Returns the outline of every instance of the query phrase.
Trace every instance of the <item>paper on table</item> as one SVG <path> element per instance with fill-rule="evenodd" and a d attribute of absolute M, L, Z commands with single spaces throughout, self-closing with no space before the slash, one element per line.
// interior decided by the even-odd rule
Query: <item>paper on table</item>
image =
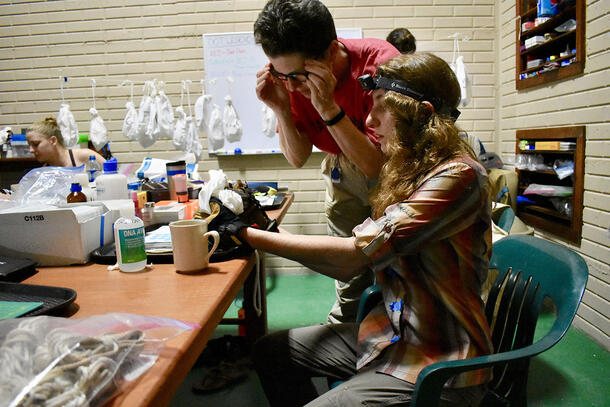
<path fill-rule="evenodd" d="M 153 231 L 147 233 L 145 237 L 145 248 L 147 253 L 172 253 L 172 246 L 170 229 L 168 225 L 164 225 Z"/>
<path fill-rule="evenodd" d="M 27 313 L 42 306 L 44 302 L 24 302 L 4 301 L 0 301 L 0 319 L 4 319 L 15 318 Z"/>

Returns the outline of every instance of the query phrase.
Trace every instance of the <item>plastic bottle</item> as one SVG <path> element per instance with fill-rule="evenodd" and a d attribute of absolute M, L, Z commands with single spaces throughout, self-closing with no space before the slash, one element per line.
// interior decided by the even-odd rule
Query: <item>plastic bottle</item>
<path fill-rule="evenodd" d="M 78 183 L 72 183 L 71 186 L 70 193 L 67 197 L 67 203 L 84 202 L 88 201 L 86 195 L 82 193 L 82 188 L 80 184 Z"/>
<path fill-rule="evenodd" d="M 126 199 L 127 193 L 127 180 L 125 176 L 117 173 L 118 164 L 115 158 L 104 162 L 103 167 L 103 173 L 97 177 L 95 181 L 96 187 L 96 199 L 99 200 Z"/>
<path fill-rule="evenodd" d="M 88 180 L 88 174 L 84 172 L 82 173 L 78 173 L 73 176 L 73 182 L 79 183 L 80 184 L 82 189 L 82 193 L 86 196 L 88 202 L 89 201 L 93 201 L 95 197 L 94 195 L 94 191 L 90 186 L 90 184 Z"/>
<path fill-rule="evenodd" d="M 145 237 L 144 225 L 142 220 L 134 216 L 135 217 L 120 217 L 114 224 L 114 233 L 117 262 L 121 271 L 126 272 L 135 272 L 143 270 L 146 266 Z"/>
<path fill-rule="evenodd" d="M 89 161 L 85 164 L 85 171 L 88 175 L 89 179 L 89 182 L 94 182 L 100 173 L 100 166 L 97 162 L 94 155 L 90 155 L 89 157 Z"/>
<path fill-rule="evenodd" d="M 134 204 L 134 208 L 135 216 L 141 219 L 142 219 L 142 209 L 139 202 L 137 190 L 130 190 L 131 198 L 130 198 Z"/>
<path fill-rule="evenodd" d="M 186 173 L 186 165 L 185 161 L 178 161 L 174 162 L 170 162 L 166 164 L 167 177 L 171 200 L 176 200 L 179 202 L 188 202 L 187 176 Z"/>

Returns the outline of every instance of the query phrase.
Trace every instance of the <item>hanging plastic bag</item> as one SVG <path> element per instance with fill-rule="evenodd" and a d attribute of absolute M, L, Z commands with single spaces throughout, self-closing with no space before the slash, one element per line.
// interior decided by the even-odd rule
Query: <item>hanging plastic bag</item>
<path fill-rule="evenodd" d="M 158 114 L 156 101 L 157 93 L 157 80 L 150 81 L 150 92 L 151 100 L 150 113 L 147 124 L 145 132 L 145 138 L 152 140 L 151 145 L 154 144 L 159 136 L 160 132 L 157 118 Z"/>
<path fill-rule="evenodd" d="M 30 405 L 45 406 L 101 406 L 128 387 L 128 382 L 132 382 L 153 366 L 166 341 L 199 326 L 168 318 L 122 313 L 111 313 L 75 319 L 46 316 L 39 316 L 4 320 L 0 321 L 0 360 L 7 361 L 0 372 L 0 399 L 5 405 L 18 406 Z"/>
<path fill-rule="evenodd" d="M 223 113 L 223 133 L 225 134 L 227 141 L 232 143 L 237 142 L 241 140 L 242 132 L 242 126 L 237 113 L 233 104 L 231 96 L 229 95 L 225 96 L 225 102 L 226 102 Z"/>
<path fill-rule="evenodd" d="M 60 89 L 62 101 L 56 120 L 60 129 L 63 141 L 62 145 L 67 148 L 71 148 L 77 146 L 79 135 L 77 125 L 69 106 L 65 101 L 63 87 L 63 82 L 67 81 L 67 77 L 59 76 L 60 84 Z"/>
<path fill-rule="evenodd" d="M 208 138 L 208 147 L 210 151 L 215 151 L 221 149 L 224 145 L 225 138 L 224 137 L 224 128 L 223 124 L 222 115 L 220 108 L 217 104 L 213 104 L 208 125 L 208 130 L 207 134 Z"/>
<path fill-rule="evenodd" d="M 154 122 L 154 118 L 156 114 L 156 108 L 153 97 L 154 91 L 152 81 L 145 81 L 143 95 L 140 104 L 138 114 L 138 129 L 136 138 L 142 147 L 146 148 L 152 146 L 156 140 L 153 138 L 151 120 Z"/>
<path fill-rule="evenodd" d="M 454 46 L 452 60 L 450 66 L 456 76 L 460 86 L 461 98 L 459 106 L 463 107 L 468 105 L 470 103 L 472 96 L 471 92 L 472 92 L 470 79 L 465 65 L 463 56 L 460 55 L 459 44 L 459 33 L 452 34 L 454 41 Z"/>
<path fill-rule="evenodd" d="M 192 113 L 190 95 L 190 91 L 189 86 L 191 82 L 190 80 L 185 80 L 187 81 L 183 81 L 183 87 L 186 92 L 187 98 L 187 103 L 189 111 L 189 114 L 186 118 L 186 123 L 185 127 L 186 133 L 186 147 L 183 151 L 187 153 L 193 153 L 195 156 L 197 161 L 201 158 L 202 150 L 201 143 L 199 139 L 198 132 L 192 117 Z"/>
<path fill-rule="evenodd" d="M 276 135 L 277 123 L 277 119 L 274 113 L 268 106 L 263 104 L 262 111 L 262 128 L 263 134 L 270 138 L 274 137 Z"/>
<path fill-rule="evenodd" d="M 155 96 L 156 114 L 156 123 L 155 130 L 159 139 L 170 139 L 173 137 L 174 123 L 174 111 L 170 101 L 163 89 L 164 85 L 164 82 L 159 82 L 158 91 Z"/>
<path fill-rule="evenodd" d="M 127 83 L 131 84 L 130 85 L 130 99 L 125 105 L 127 112 L 125 117 L 123 121 L 122 132 L 125 137 L 130 140 L 135 141 L 137 137 L 138 127 L 138 113 L 133 102 L 133 82 L 130 80 L 126 80 L 117 86 L 121 87 Z"/>
<path fill-rule="evenodd" d="M 62 144 L 68 149 L 76 146 L 78 142 L 78 130 L 76 122 L 68 104 L 62 103 L 59 111 L 57 117 L 57 122 L 62 136 L 63 142 Z"/>
<path fill-rule="evenodd" d="M 89 110 L 92 118 L 90 123 L 89 138 L 93 145 L 96 150 L 100 150 L 108 143 L 107 132 L 103 119 L 99 116 L 98 112 L 95 107 L 91 107 Z"/>
<path fill-rule="evenodd" d="M 224 135 L 229 142 L 233 143 L 241 140 L 242 132 L 242 125 L 232 100 L 231 91 L 231 84 L 234 80 L 230 77 L 227 78 L 229 94 L 225 96 L 225 104 L 223 112 L 223 131 Z"/>
<path fill-rule="evenodd" d="M 177 118 L 175 123 L 172 140 L 172 143 L 175 149 L 185 151 L 186 147 L 187 139 L 187 126 L 186 119 L 187 117 L 183 107 L 184 97 L 184 90 L 185 88 L 184 81 L 182 81 L 181 92 L 180 105 L 176 109 Z"/>
<path fill-rule="evenodd" d="M 187 117 L 181 105 L 176 108 L 176 113 L 177 117 L 175 122 L 172 143 L 175 149 L 183 151 L 186 149 L 186 140 L 187 126 L 186 119 Z"/>
<path fill-rule="evenodd" d="M 212 96 L 205 93 L 204 83 L 205 79 L 200 81 L 202 88 L 202 95 L 197 100 L 195 104 L 195 121 L 198 131 L 202 132 L 206 132 L 208 125 L 212 108 Z"/>
<path fill-rule="evenodd" d="M 195 123 L 189 115 L 186 119 L 186 133 L 187 145 L 184 151 L 187 153 L 192 153 L 195 157 L 198 162 L 202 155 L 203 150 Z"/>
<path fill-rule="evenodd" d="M 92 83 L 92 92 L 93 106 L 89 110 L 91 117 L 89 133 L 89 139 L 92 143 L 96 150 L 101 150 L 108 142 L 107 134 L 107 130 L 103 120 L 100 116 L 96 108 L 95 101 L 95 89 L 96 83 L 95 79 L 91 79 Z"/>

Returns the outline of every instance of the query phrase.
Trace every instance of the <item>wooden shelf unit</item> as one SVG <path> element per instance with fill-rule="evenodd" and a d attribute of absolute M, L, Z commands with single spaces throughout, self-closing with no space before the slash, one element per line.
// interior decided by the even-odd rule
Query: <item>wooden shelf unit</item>
<path fill-rule="evenodd" d="M 522 24 L 529 21 L 534 22 L 537 16 L 536 0 L 517 0 L 516 39 L 516 66 L 515 73 L 516 89 L 520 90 L 563 79 L 580 74 L 584 71 L 585 57 L 585 29 L 586 25 L 585 10 L 585 0 L 575 0 L 573 5 L 567 5 L 559 13 L 540 25 L 526 31 L 522 31 Z M 526 49 L 522 49 L 526 39 L 543 34 L 552 32 L 556 36 L 544 42 Z M 546 57 L 557 56 L 556 62 L 560 64 L 573 59 L 573 62 L 568 65 L 544 72 L 542 70 L 546 62 Z M 576 20 L 576 29 L 563 33 L 556 32 L 555 28 L 570 19 Z M 527 68 L 527 57 L 542 59 L 543 63 L 535 67 Z M 566 50 L 566 46 L 571 51 L 575 48 L 576 52 L 560 58 L 560 53 Z M 522 79 L 522 75 L 532 75 L 536 75 Z"/>
<path fill-rule="evenodd" d="M 585 126 L 552 128 L 520 130 L 516 131 L 516 154 L 538 154 L 544 157 L 545 164 L 552 165 L 556 159 L 572 159 L 574 164 L 574 174 L 560 181 L 554 170 L 517 170 L 518 176 L 518 195 L 522 195 L 527 186 L 533 183 L 546 185 L 573 186 L 573 194 L 571 198 L 572 214 L 567 215 L 558 211 L 552 204 L 548 198 L 538 197 L 535 204 L 517 204 L 517 215 L 528 225 L 550 233 L 579 246 L 581 241 L 584 181 L 585 130 Z M 567 141 L 576 142 L 575 150 L 520 150 L 520 140 L 534 141 Z"/>

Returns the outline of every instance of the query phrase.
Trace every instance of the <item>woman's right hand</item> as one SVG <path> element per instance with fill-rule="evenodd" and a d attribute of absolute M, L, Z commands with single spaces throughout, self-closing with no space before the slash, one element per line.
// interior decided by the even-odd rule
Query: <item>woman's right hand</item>
<path fill-rule="evenodd" d="M 280 112 L 284 109 L 290 109 L 290 101 L 289 94 L 283 83 L 275 78 L 270 71 L 271 64 L 269 63 L 256 74 L 257 79 L 256 92 L 258 99 L 264 103 L 272 110 L 276 113 Z"/>

